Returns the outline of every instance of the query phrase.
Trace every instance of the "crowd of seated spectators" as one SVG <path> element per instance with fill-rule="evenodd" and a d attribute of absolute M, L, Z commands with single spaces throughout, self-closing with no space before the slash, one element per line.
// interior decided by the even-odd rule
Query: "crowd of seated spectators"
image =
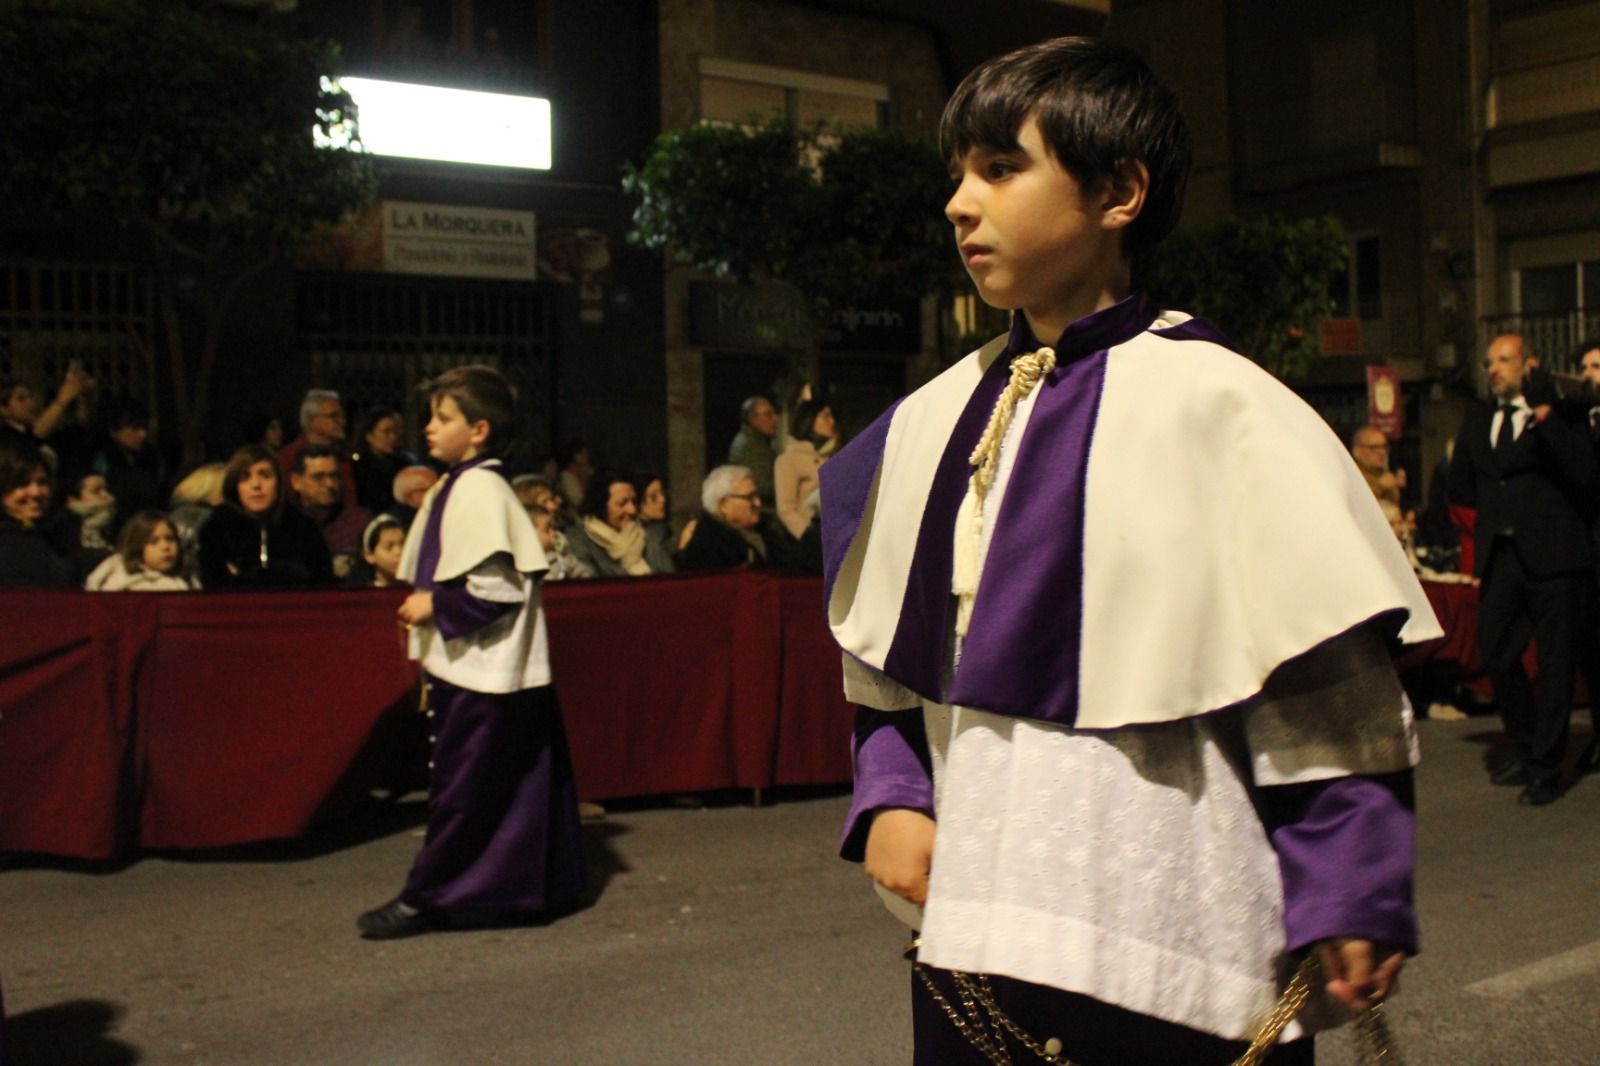
<path fill-rule="evenodd" d="M 200 464 L 176 479 L 153 435 L 150 410 L 131 396 L 96 397 L 94 380 L 74 365 L 44 410 L 27 384 L 0 380 L 0 587 L 84 588 L 96 591 L 167 591 L 261 587 L 385 587 L 397 584 L 396 569 L 410 524 L 441 470 L 406 450 L 403 418 L 396 406 L 380 405 L 361 412 L 352 436 L 340 394 L 320 387 L 308 390 L 298 412 L 299 434 L 285 434 L 285 420 L 260 415 L 242 423 L 238 446 L 225 460 Z M 716 465 L 697 487 L 700 506 L 694 518 L 675 527 L 666 478 L 652 469 L 596 468 L 587 444 L 575 443 L 531 472 L 506 470 L 550 561 L 545 580 L 633 577 L 743 567 L 820 573 L 817 503 L 818 469 L 839 443 L 828 405 L 808 399 L 780 417 L 771 400 L 754 396 L 744 404 L 726 463 Z M 731 459 L 756 453 L 760 472 Z"/>

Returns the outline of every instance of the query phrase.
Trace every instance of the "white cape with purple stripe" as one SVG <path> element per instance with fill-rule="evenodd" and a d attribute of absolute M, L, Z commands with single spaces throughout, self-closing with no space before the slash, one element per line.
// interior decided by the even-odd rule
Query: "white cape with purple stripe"
<path fill-rule="evenodd" d="M 968 455 L 997 397 L 1010 354 L 1006 337 L 986 345 L 898 404 L 822 468 L 828 621 L 840 646 L 855 659 L 925 699 L 1092 730 L 1176 720 L 1234 705 L 1255 695 L 1278 665 L 1370 620 L 1405 644 L 1443 635 L 1420 586 L 1365 482 L 1335 434 L 1301 399 L 1195 319 L 1151 310 L 1134 296 L 1069 328 L 1019 444 L 1012 478 L 997 516 L 959 666 L 947 672 L 953 518 L 966 487 Z"/>

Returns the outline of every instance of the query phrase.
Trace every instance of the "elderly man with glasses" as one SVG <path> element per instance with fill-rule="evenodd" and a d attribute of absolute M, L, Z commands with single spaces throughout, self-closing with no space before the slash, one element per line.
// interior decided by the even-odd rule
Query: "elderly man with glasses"
<path fill-rule="evenodd" d="M 684 547 L 677 553 L 675 561 L 679 570 L 707 570 L 743 567 L 768 568 L 779 564 L 762 518 L 761 497 L 750 469 L 737 465 L 725 465 L 713 469 L 703 482 L 701 499 L 703 511 Z"/>

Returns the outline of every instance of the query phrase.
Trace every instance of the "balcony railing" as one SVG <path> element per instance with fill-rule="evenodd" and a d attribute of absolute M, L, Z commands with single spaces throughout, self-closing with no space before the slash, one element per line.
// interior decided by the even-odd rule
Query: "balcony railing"
<path fill-rule="evenodd" d="M 1574 351 L 1579 344 L 1600 337 L 1600 308 L 1571 312 L 1485 316 L 1481 321 L 1482 331 L 1480 354 L 1491 338 L 1503 334 L 1519 334 L 1532 351 L 1540 355 L 1542 364 L 1553 372 L 1576 375 L 1578 369 Z"/>

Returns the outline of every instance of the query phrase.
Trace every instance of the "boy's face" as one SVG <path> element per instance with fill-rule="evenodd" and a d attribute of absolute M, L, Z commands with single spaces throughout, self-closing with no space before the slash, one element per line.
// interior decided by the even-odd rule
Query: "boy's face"
<path fill-rule="evenodd" d="M 442 462 L 453 465 L 477 457 L 489 435 L 489 423 L 483 420 L 473 423 L 468 421 L 454 398 L 450 396 L 437 396 L 432 401 L 432 418 L 425 429 L 430 455 Z"/>
<path fill-rule="evenodd" d="M 1018 132 L 1019 149 L 1008 152 L 976 147 L 955 163 L 952 176 L 958 184 L 946 207 L 967 270 L 984 301 L 1001 309 L 1024 311 L 1040 340 L 1051 344 L 1070 321 L 1104 304 L 1094 299 L 1104 278 L 1121 266 L 1120 238 L 1113 227 L 1108 227 L 1096 201 L 1048 151 L 1036 120 L 1030 116 Z M 1053 331 L 1041 334 L 1041 324 Z"/>

